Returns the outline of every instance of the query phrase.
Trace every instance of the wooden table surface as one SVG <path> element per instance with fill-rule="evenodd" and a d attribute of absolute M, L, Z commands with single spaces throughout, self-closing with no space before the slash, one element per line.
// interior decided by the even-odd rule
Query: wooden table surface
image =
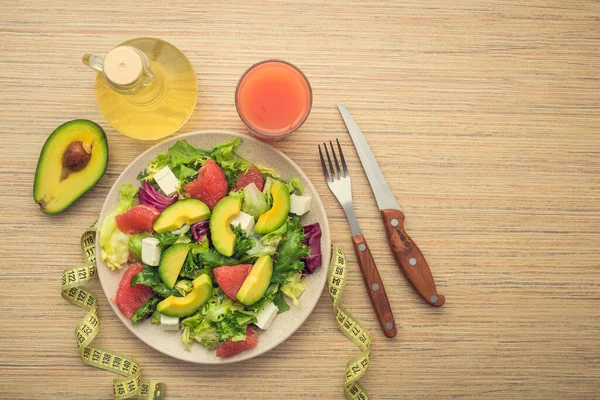
<path fill-rule="evenodd" d="M 73 331 L 84 312 L 60 298 L 60 271 L 82 261 L 78 244 L 81 232 L 97 217 L 106 194 L 121 171 L 152 143 L 131 140 L 112 129 L 98 110 L 94 95 L 93 73 L 80 63 L 84 52 L 105 52 L 128 38 L 156 35 L 175 44 L 190 58 L 199 78 L 199 97 L 195 113 L 180 133 L 214 128 L 244 131 L 234 107 L 234 88 L 241 73 L 256 60 L 277 57 L 296 63 L 309 76 L 314 92 L 314 105 L 308 122 L 291 138 L 275 145 L 307 172 L 325 201 L 334 239 L 351 259 L 351 274 L 344 305 L 369 328 L 373 337 L 372 366 L 362 382 L 374 399 L 496 398 L 501 399 L 591 399 L 600 397 L 600 4 L 596 1 L 355 1 L 351 0 L 227 2 L 105 2 L 7 1 L 0 1 L 0 239 L 0 391 L 5 399 L 110 399 L 113 374 L 83 365 L 77 354 Z M 265 355 L 243 363 L 217 367 L 186 364 L 160 354 L 138 340 L 114 315 L 96 279 L 90 286 L 99 296 L 102 327 L 97 344 L 138 358 L 145 377 L 163 380 L 168 386 L 168 399 L 341 399 L 345 364 L 357 351 L 338 330 L 325 292 L 310 318 L 289 340 Z M 110 150 L 109 168 L 99 184 L 63 214 L 52 216 L 41 214 L 31 196 L 36 161 L 46 137 L 62 122 L 77 118 L 93 119 L 106 129 Z M 375 202 L 334 103 L 344 102 L 363 129 L 388 181 L 407 215 L 407 228 L 428 259 L 446 305 L 438 310 L 427 306 L 414 293 L 392 260 Z M 384 338 L 374 317 L 355 260 L 345 217 L 321 176 L 315 144 L 337 137 L 346 146 L 360 223 L 380 268 L 400 330 L 395 340 Z"/>

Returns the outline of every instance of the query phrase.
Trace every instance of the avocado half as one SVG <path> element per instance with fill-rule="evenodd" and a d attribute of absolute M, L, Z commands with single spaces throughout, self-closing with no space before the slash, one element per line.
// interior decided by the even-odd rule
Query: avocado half
<path fill-rule="evenodd" d="M 53 131 L 44 144 L 38 162 L 34 181 L 33 194 L 34 199 L 44 213 L 51 214 L 59 213 L 68 207 L 94 186 L 104 175 L 108 162 L 108 146 L 105 133 L 99 125 L 89 120 L 72 120 L 61 125 Z"/>

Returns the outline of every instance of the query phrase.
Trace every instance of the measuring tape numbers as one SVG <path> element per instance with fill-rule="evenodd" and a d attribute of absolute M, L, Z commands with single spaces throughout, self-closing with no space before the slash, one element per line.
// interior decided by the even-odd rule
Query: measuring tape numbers
<path fill-rule="evenodd" d="M 81 359 L 88 364 L 123 376 L 113 380 L 113 392 L 115 400 L 130 399 L 162 400 L 166 389 L 166 385 L 152 380 L 142 380 L 139 364 L 134 359 L 125 355 L 95 346 L 91 344 L 98 333 L 100 328 L 96 295 L 83 286 L 91 280 L 96 273 L 96 265 L 95 244 L 96 224 L 94 224 L 81 236 L 81 245 L 86 265 L 70 268 L 63 270 L 61 290 L 62 297 L 71 303 L 88 311 L 75 330 L 75 337 Z"/>
<path fill-rule="evenodd" d="M 365 373 L 369 366 L 369 360 L 371 344 L 371 338 L 367 330 L 361 325 L 359 321 L 341 307 L 339 305 L 344 288 L 347 272 L 347 261 L 344 253 L 334 245 L 332 249 L 332 255 L 328 273 L 328 288 L 338 326 L 345 336 L 359 348 L 360 354 L 354 357 L 347 363 L 346 368 L 345 387 L 344 391 L 347 399 L 356 400 L 368 400 L 369 396 L 365 389 L 360 385 L 359 380 Z"/>

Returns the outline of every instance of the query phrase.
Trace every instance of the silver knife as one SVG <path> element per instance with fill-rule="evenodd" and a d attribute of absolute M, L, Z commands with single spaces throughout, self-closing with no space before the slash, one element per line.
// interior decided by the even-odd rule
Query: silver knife
<path fill-rule="evenodd" d="M 360 159 L 381 213 L 391 250 L 398 265 L 415 290 L 428 304 L 438 307 L 445 303 L 445 297 L 437 292 L 434 280 L 428 264 L 420 250 L 404 229 L 404 222 L 405 216 L 389 187 L 377 162 L 363 134 L 355 121 L 343 105 L 338 103 L 337 106 L 342 116 Z"/>

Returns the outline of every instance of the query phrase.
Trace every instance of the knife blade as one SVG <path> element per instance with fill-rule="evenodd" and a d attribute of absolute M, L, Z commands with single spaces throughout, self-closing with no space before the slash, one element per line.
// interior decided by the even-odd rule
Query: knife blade
<path fill-rule="evenodd" d="M 338 103 L 337 106 L 343 118 L 358 154 L 380 210 L 387 209 L 392 209 L 401 210 L 400 206 L 396 200 L 388 185 L 378 164 L 363 134 L 355 121 L 343 105 Z"/>
<path fill-rule="evenodd" d="M 417 293 L 429 304 L 436 307 L 442 306 L 445 302 L 445 297 L 437 293 L 435 283 L 428 264 L 419 248 L 406 232 L 404 228 L 405 216 L 390 189 L 364 135 L 353 118 L 343 105 L 338 103 L 337 106 L 342 116 L 355 147 L 377 202 L 385 227 L 389 245 L 395 258 L 396 262 Z"/>

